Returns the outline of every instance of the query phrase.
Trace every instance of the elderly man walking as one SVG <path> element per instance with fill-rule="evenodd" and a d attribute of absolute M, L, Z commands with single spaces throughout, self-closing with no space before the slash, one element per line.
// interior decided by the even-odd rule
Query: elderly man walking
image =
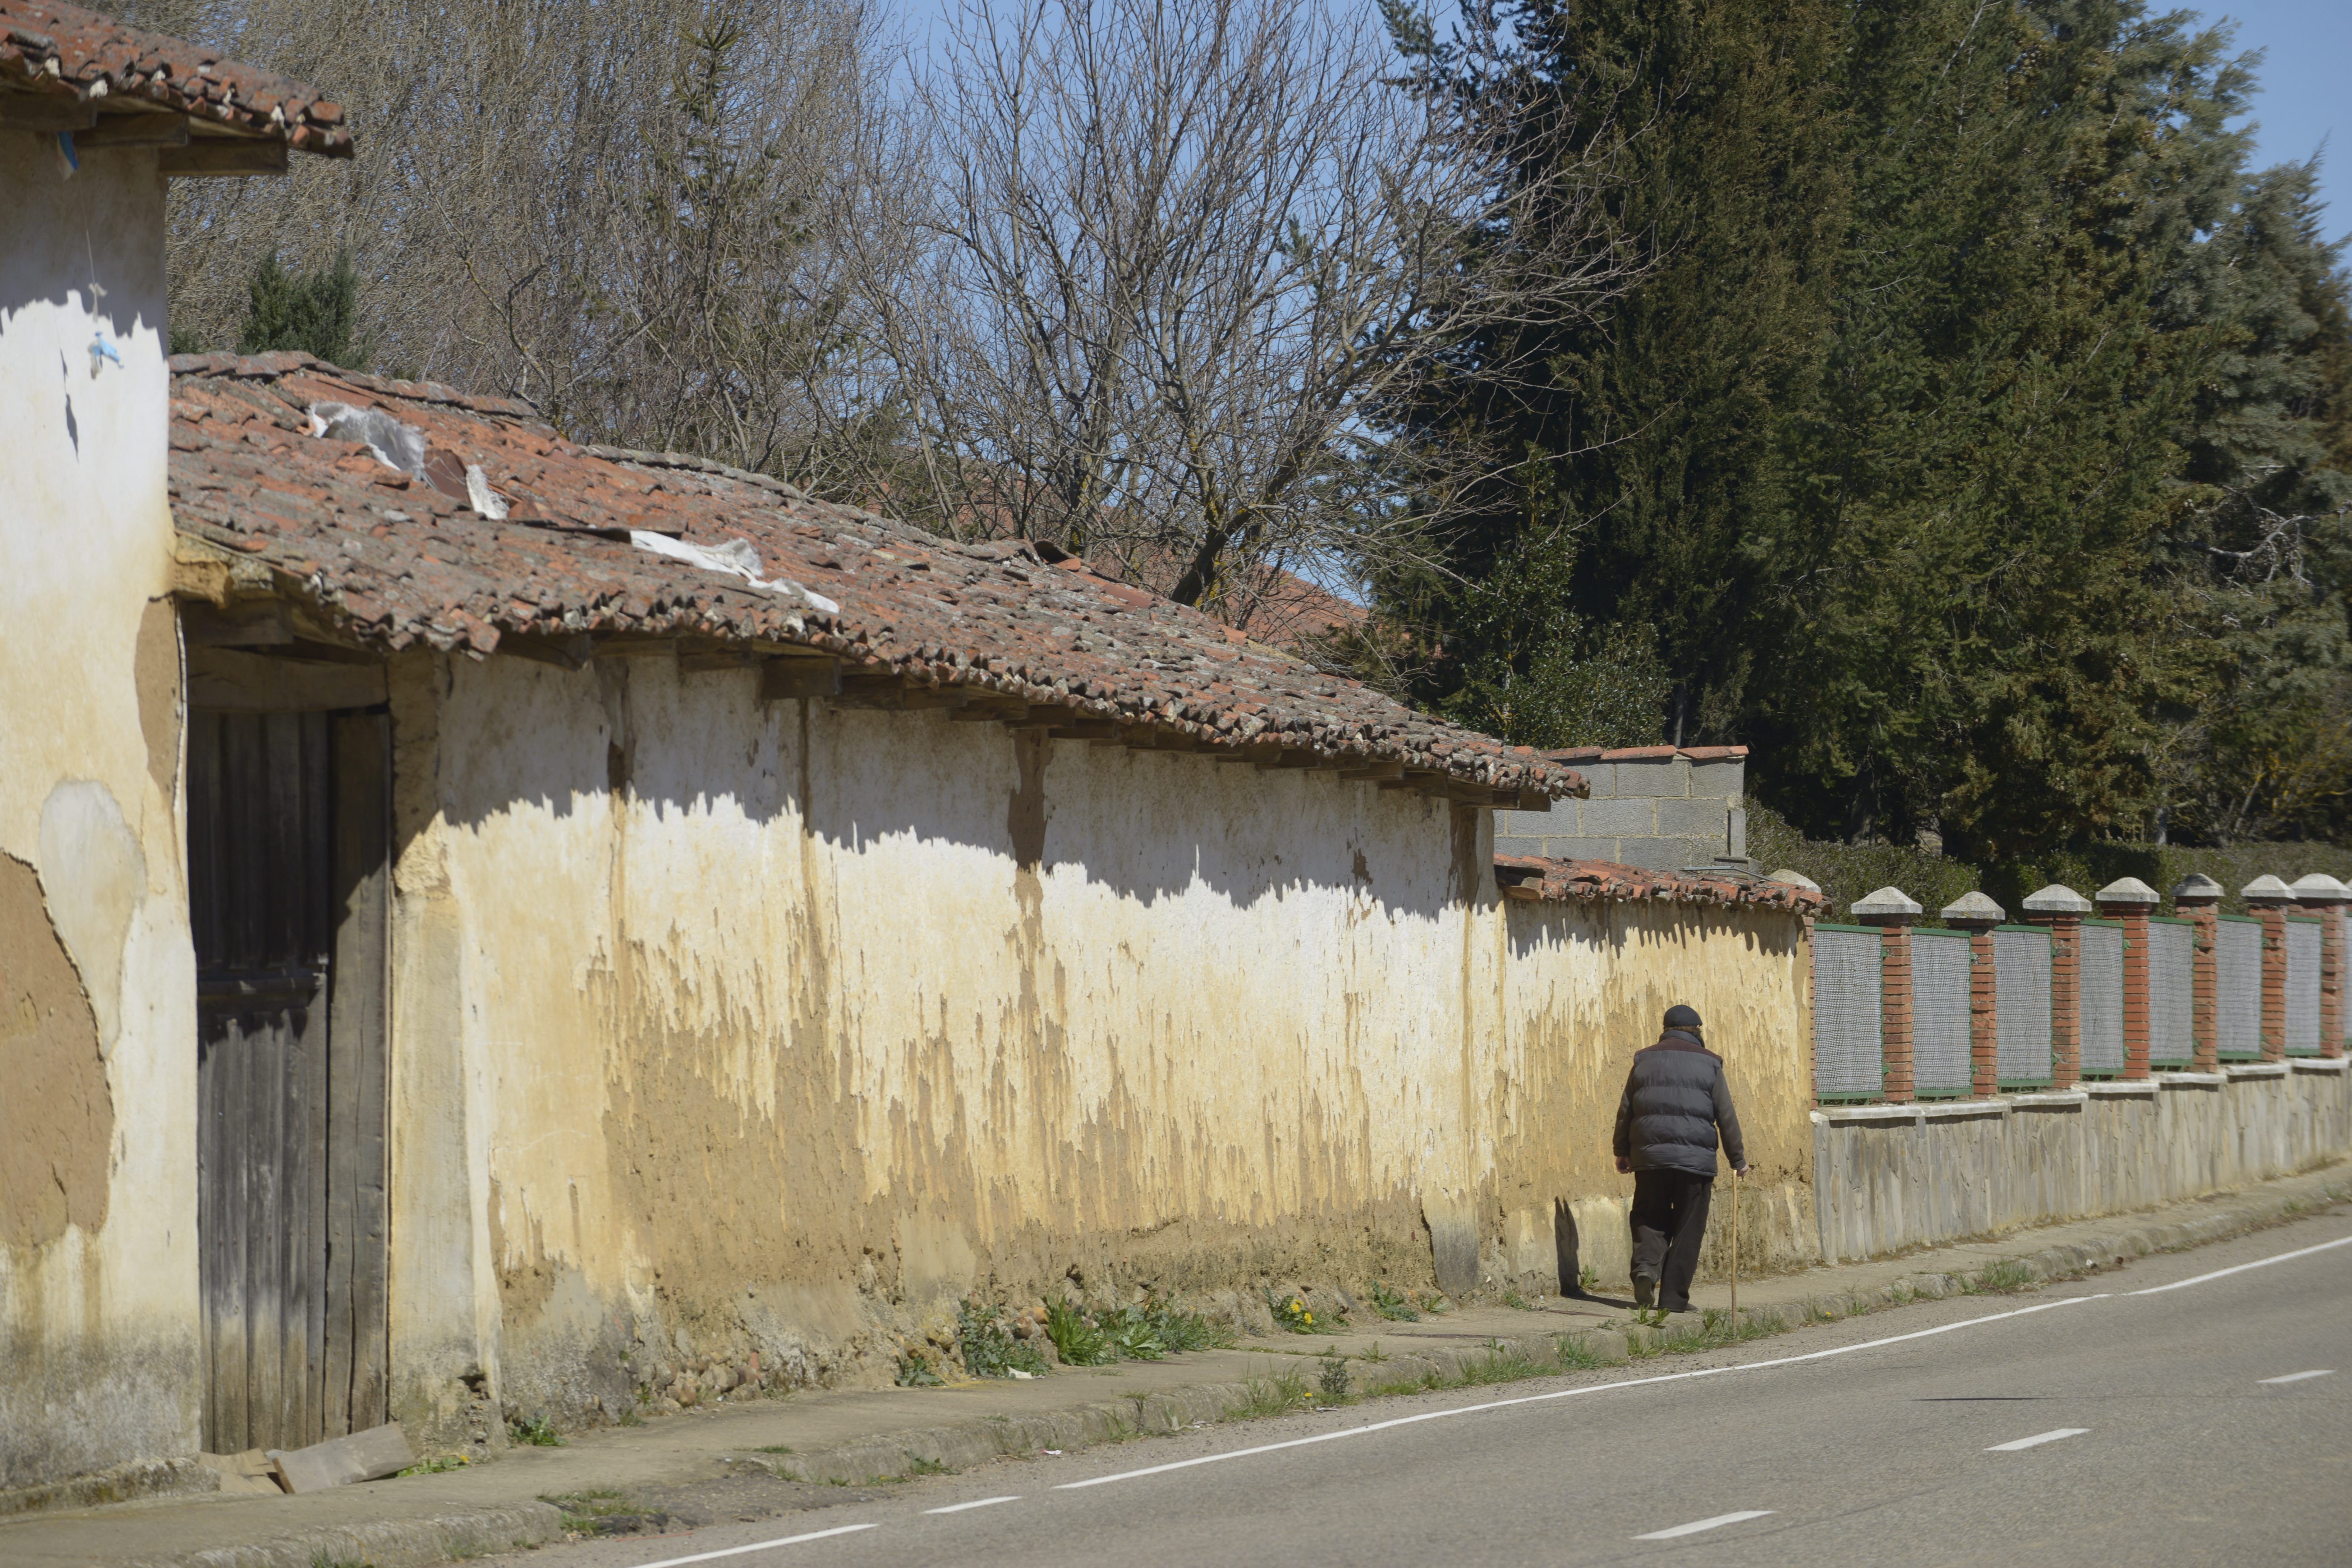
<path fill-rule="evenodd" d="M 1618 1171 L 1634 1174 L 1635 1187 L 1631 1214 L 1633 1245 L 1632 1274 L 1636 1305 L 1645 1310 L 1654 1304 L 1669 1313 L 1691 1310 L 1689 1293 L 1706 1226 L 1719 1145 L 1736 1173 L 1747 1172 L 1744 1146 L 1721 1061 L 1704 1043 L 1701 1016 L 1685 1005 L 1667 1009 L 1660 1039 L 1636 1052 L 1616 1120 L 1613 1143 Z"/>

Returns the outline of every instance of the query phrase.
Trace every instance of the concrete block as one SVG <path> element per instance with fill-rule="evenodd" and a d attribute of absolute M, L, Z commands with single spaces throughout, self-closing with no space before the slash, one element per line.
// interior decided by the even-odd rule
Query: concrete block
<path fill-rule="evenodd" d="M 1590 798 L 1599 799 L 1612 796 L 1617 793 L 1615 764 L 1600 762 L 1570 764 L 1573 769 L 1588 782 Z"/>
<path fill-rule="evenodd" d="M 1620 845 L 1616 838 L 1576 837 L 1546 839 L 1545 854 L 1553 858 L 1618 860 Z"/>
<path fill-rule="evenodd" d="M 1690 779 L 1689 791 L 1692 796 L 1706 796 L 1725 799 L 1744 798 L 1744 760 L 1734 759 L 1688 764 Z"/>
<path fill-rule="evenodd" d="M 1723 853 L 1727 840 L 1727 806 L 1722 799 L 1701 798 L 1660 800 L 1656 804 L 1657 832 L 1662 835 L 1707 839 L 1717 845 L 1716 853 Z"/>
<path fill-rule="evenodd" d="M 1612 764 L 1616 772 L 1616 796 L 1668 796 L 1687 797 L 1691 793 L 1692 764 L 1684 759 L 1677 757 L 1646 761 L 1626 761 Z"/>
<path fill-rule="evenodd" d="M 1677 872 L 1686 866 L 1706 863 L 1719 852 L 1719 842 L 1696 841 L 1685 838 L 1651 837 L 1621 840 L 1618 858 L 1624 863 L 1648 869 Z"/>
<path fill-rule="evenodd" d="M 1494 840 L 1494 853 L 1498 856 L 1543 857 L 1553 853 L 1548 847 L 1549 840 L 1535 837 L 1504 837 L 1498 835 Z"/>
<path fill-rule="evenodd" d="M 1645 797 L 1623 798 L 1583 802 L 1580 817 L 1581 837 L 1653 836 L 1660 830 L 1656 800 Z"/>
<path fill-rule="evenodd" d="M 1505 838 L 1538 837 L 1561 831 L 1575 832 L 1572 816 L 1568 819 L 1570 825 L 1563 830 L 1559 812 L 1562 805 L 1572 810 L 1577 802 L 1564 802 L 1548 813 L 1506 810 L 1496 812 L 1495 835 L 1498 844 Z"/>

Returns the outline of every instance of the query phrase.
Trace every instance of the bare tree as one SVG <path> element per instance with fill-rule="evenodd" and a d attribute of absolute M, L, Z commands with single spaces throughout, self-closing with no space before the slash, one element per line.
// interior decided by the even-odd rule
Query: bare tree
<path fill-rule="evenodd" d="M 879 12 L 871 0 L 511 0 L 453 6 L 425 0 L 380 0 L 363 8 L 320 0 L 146 0 L 135 20 L 207 39 L 342 95 L 359 137 L 355 161 L 270 182 L 186 182 L 175 189 L 171 255 L 175 330 L 208 347 L 232 346 L 256 261 L 272 252 L 297 268 L 350 252 L 362 274 L 363 323 L 388 370 L 530 395 L 572 434 L 632 445 L 678 447 L 824 485 L 836 477 L 828 442 L 856 437 L 875 400 L 860 305 L 876 292 L 865 271 L 898 249 L 881 236 L 845 247 L 839 221 L 887 222 L 908 179 L 895 168 Z"/>
<path fill-rule="evenodd" d="M 1395 59 L 1375 25 L 1316 0 L 966 0 L 914 94 L 936 168 L 923 268 L 874 310 L 895 365 L 908 430 L 895 467 L 874 481 L 898 508 L 949 532 L 1009 532 L 1045 540 L 1243 622 L 1280 568 L 1331 583 L 1409 551 L 1457 477 L 1495 460 L 1470 439 L 1407 450 L 1383 437 L 1381 408 L 1433 372 L 1448 345 L 1507 321 L 1551 319 L 1591 307 L 1620 281 L 1596 212 L 1597 172 L 1567 165 L 1539 189 L 1507 179 L 1495 127 L 1465 117 L 1486 112 L 1383 79 Z M 1562 251 L 1544 266 L 1506 265 L 1482 235 L 1545 233 Z M 1541 203 L 1550 214 L 1543 226 L 1499 221 Z"/>

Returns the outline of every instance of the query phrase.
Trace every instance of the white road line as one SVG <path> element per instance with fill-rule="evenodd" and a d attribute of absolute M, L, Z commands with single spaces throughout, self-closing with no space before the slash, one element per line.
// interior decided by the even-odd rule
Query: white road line
<path fill-rule="evenodd" d="M 2332 1369 L 2305 1371 L 2280 1376 L 2258 1380 L 2262 1384 L 2287 1384 L 2335 1374 Z"/>
<path fill-rule="evenodd" d="M 2059 1428 L 2041 1434 L 1990 1447 L 1985 1452 L 2015 1452 L 2032 1448 L 2049 1443 L 2086 1434 L 2090 1428 Z"/>
<path fill-rule="evenodd" d="M 673 1568 L 775 1548 L 871 1530 L 879 1527 L 878 1523 L 868 1522 L 836 1527 L 830 1529 L 636 1565 L 635 1568 Z"/>
<path fill-rule="evenodd" d="M 1740 1510 L 1633 1537 L 1637 1541 L 1660 1541 L 1678 1538 L 1772 1514 L 1775 1510 Z"/>
<path fill-rule="evenodd" d="M 2167 1284 L 2123 1293 L 2131 1296 L 2145 1296 L 2161 1293 L 2201 1284 L 2247 1271 L 2294 1259 L 2352 1244 L 2352 1236 L 2278 1255 Z"/>
<path fill-rule="evenodd" d="M 1899 1335 L 1781 1358 L 1619 1381 L 1416 1414 L 1338 1431 L 1238 1449 L 1062 1484 L 1055 1489 L 1078 1489 L 1267 1453 L 1345 1439 L 1434 1420 L 1557 1400 L 1801 1363 L 1928 1337 L 2107 1298 L 2105 1296 L 2068 1298 Z"/>
<path fill-rule="evenodd" d="M 2056 1300 L 1923 1330 L 1795 1355 L 1583 1386 L 1422 1413 L 1304 1437 L 1260 1445 L 1060 1484 L 1055 1489 L 1080 1489 L 1270 1453 L 1351 1438 L 1430 1421 L 1580 1396 L 1799 1364 L 1897 1344 L 2089 1302 L 2117 1299 L 2112 1292 Z M 2186 1280 L 2124 1294 L 2142 1297 L 2225 1278 L 2250 1269 L 2294 1259 L 2352 1243 L 2351 1236 L 2337 1240 L 2212 1272 Z"/>
<path fill-rule="evenodd" d="M 922 1510 L 928 1514 L 950 1514 L 989 1506 L 1021 1500 L 1018 1495 L 992 1497 Z"/>

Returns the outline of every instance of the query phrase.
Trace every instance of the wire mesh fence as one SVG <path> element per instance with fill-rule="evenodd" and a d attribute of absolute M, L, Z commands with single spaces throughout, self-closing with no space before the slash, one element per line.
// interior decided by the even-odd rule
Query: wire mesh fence
<path fill-rule="evenodd" d="M 2187 921 L 2152 916 L 2149 922 L 2148 994 L 2150 1066 L 2186 1068 L 2194 1059 L 2194 926 Z"/>
<path fill-rule="evenodd" d="M 1913 998 L 1914 1079 L 1916 1095 L 1924 1099 L 1960 1097 L 1968 1094 L 1973 1086 L 1970 1017 L 1971 950 L 1966 931 L 1919 929 L 1912 933 L 1911 951 Z"/>
<path fill-rule="evenodd" d="M 2002 1087 L 2028 1088 L 2047 1086 L 2053 1080 L 2051 974 L 2052 956 L 2051 935 L 2046 930 L 2002 926 L 1993 931 L 1999 1081 Z"/>
<path fill-rule="evenodd" d="M 2262 1005 L 2263 932 L 2260 921 L 2248 917 L 2223 915 L 2218 917 L 2216 935 L 2217 1032 L 2219 1053 L 2222 1058 L 2255 1059 L 2263 1056 Z"/>
<path fill-rule="evenodd" d="M 1884 1092 L 1882 970 L 1882 942 L 1875 930 L 1817 924 L 1813 942 L 1813 1006 L 1816 1095 L 1823 1100 L 1872 1099 Z"/>
<path fill-rule="evenodd" d="M 2095 1079 L 2121 1077 L 2126 1067 L 2125 1034 L 2125 937 L 2121 922 L 2085 920 L 2081 927 L 2078 968 L 2080 1008 L 2079 1066 L 2083 1077 Z"/>
<path fill-rule="evenodd" d="M 2317 1056 L 2321 1049 L 2320 1007 L 2323 925 L 2316 918 L 2291 916 L 2285 921 L 2285 1052 L 2289 1055 Z"/>

